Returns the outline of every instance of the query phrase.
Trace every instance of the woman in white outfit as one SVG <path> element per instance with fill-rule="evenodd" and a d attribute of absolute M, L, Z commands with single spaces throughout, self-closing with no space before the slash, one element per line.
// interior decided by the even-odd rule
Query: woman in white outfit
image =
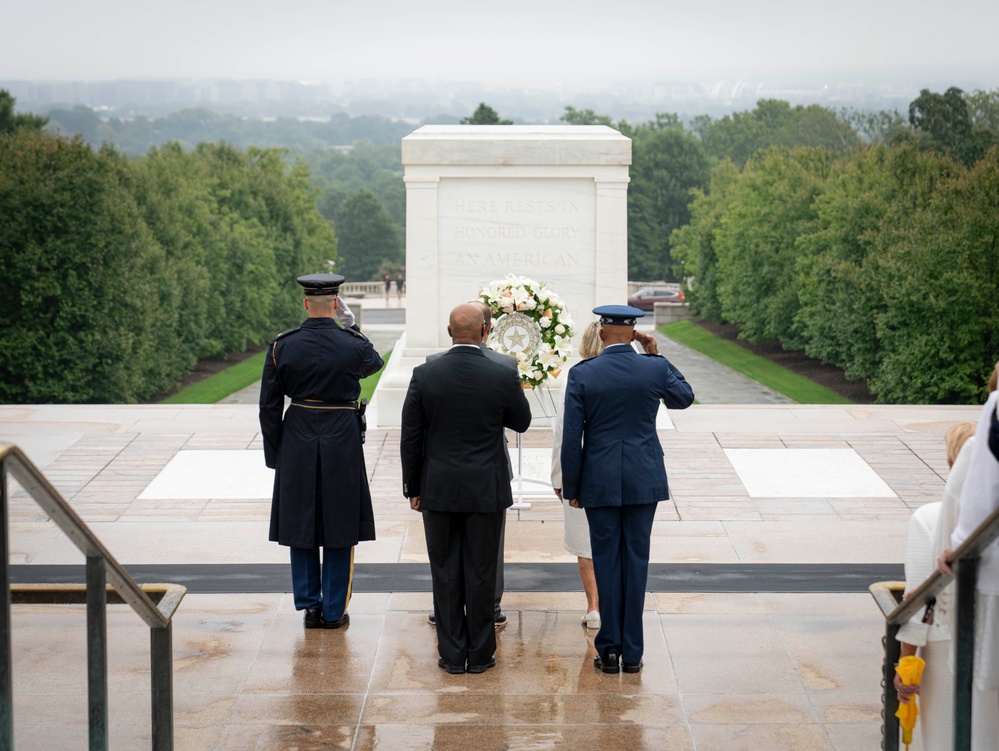
<path fill-rule="evenodd" d="M 951 640 L 953 597 L 953 584 L 937 595 L 930 623 L 924 623 L 925 608 L 921 610 L 907 623 L 901 626 L 898 633 L 902 657 L 918 654 L 927 663 L 919 690 L 920 702 L 920 724 L 924 751 L 950 751 L 953 747 L 953 682 L 949 659 Z M 949 544 L 951 532 L 956 524 L 960 494 L 970 462 L 975 424 L 969 421 L 953 425 L 945 434 L 948 466 L 951 470 L 947 478 L 942 501 L 923 505 L 914 512 L 910 520 L 905 563 L 906 595 L 921 584 L 935 569 L 937 559 Z M 906 701 L 915 692 L 913 687 L 904 686 L 896 674 L 895 685 L 900 701 Z"/>
<path fill-rule="evenodd" d="M 564 548 L 570 553 L 577 556 L 577 563 L 587 602 L 586 614 L 581 619 L 588 629 L 599 629 L 601 624 L 598 606 L 598 598 L 593 566 L 588 525 L 585 511 L 581 508 L 571 508 L 562 496 L 562 478 L 560 458 L 562 431 L 562 409 L 552 419 L 553 435 L 552 467 L 551 474 L 553 488 L 564 507 Z M 580 343 L 579 352 L 583 360 L 598 356 L 605 346 L 599 336 L 600 324 L 596 321 L 589 324 L 583 332 Z M 561 377 L 562 389 L 562 401 L 564 406 L 566 374 Z"/>
<path fill-rule="evenodd" d="M 975 605 L 974 662 L 972 696 L 972 749 L 995 751 L 999 734 L 999 545 L 993 543 L 983 552 L 979 561 Z M 962 490 L 957 524 L 951 536 L 950 545 L 939 558 L 938 568 L 945 573 L 951 573 L 949 561 L 953 551 L 966 540 L 999 504 L 999 462 L 989 449 L 989 431 L 991 420 L 999 402 L 999 393 L 995 389 L 998 365 L 990 380 L 991 393 L 977 424 L 966 481 Z"/>

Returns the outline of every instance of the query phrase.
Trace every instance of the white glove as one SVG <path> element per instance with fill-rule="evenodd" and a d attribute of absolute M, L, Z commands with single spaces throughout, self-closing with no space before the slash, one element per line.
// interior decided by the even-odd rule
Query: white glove
<path fill-rule="evenodd" d="M 355 324 L 355 316 L 349 308 L 344 300 L 340 297 L 336 314 L 337 319 L 342 323 L 344 327 L 349 328 Z"/>

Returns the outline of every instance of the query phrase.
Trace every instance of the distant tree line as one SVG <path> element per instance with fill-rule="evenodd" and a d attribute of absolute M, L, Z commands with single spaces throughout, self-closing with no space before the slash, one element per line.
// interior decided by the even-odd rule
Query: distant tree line
<path fill-rule="evenodd" d="M 685 124 L 669 113 L 637 125 L 569 105 L 560 120 L 569 124 L 610 124 L 632 139 L 633 157 L 628 202 L 630 279 L 690 281 L 689 299 L 700 316 L 737 325 L 749 341 L 772 339 L 844 368 L 849 377 L 862 378 L 884 402 L 975 402 L 978 382 L 998 355 L 994 316 L 980 301 L 996 299 L 995 150 L 999 137 L 999 92 L 964 92 L 952 88 L 941 94 L 923 90 L 904 113 L 840 111 L 762 99 L 753 110 L 714 119 L 703 115 Z M 19 129 L 18 138 L 41 138 L 40 128 L 80 134 L 98 149 L 91 157 L 113 173 L 139 212 L 138 185 L 162 184 L 156 204 L 174 205 L 173 189 L 160 174 L 185 174 L 193 192 L 208 190 L 206 215 L 232 217 L 226 201 L 263 188 L 251 183 L 232 193 L 217 187 L 217 162 L 227 153 L 246 170 L 265 168 L 275 185 L 289 183 L 314 238 L 302 246 L 328 248 L 307 258 L 310 265 L 329 259 L 351 280 L 379 279 L 402 269 L 406 211 L 399 140 L 416 126 L 383 118 L 335 116 L 323 124 L 284 118 L 266 123 L 194 109 L 154 120 L 104 121 L 87 108 L 50 111 L 51 121 L 13 113 L 12 100 L 0 97 L 0 131 Z M 165 249 L 215 241 L 201 246 L 205 263 L 240 239 L 254 246 L 269 224 L 256 214 L 260 201 L 248 198 L 244 209 L 257 221 L 221 237 L 212 221 L 171 244 L 166 240 L 180 231 L 150 209 L 140 213 L 143 225 Z M 179 350 L 188 364 L 195 353 L 225 351 L 235 340 L 190 331 L 184 340 L 199 344 Z M 464 122 L 477 125 L 509 122 L 484 102 Z M 87 149 L 81 141 L 51 140 L 72 153 Z M 190 224 L 196 204 L 174 209 Z M 19 163 L 5 158 L 0 174 L 11 175 Z M 286 152 L 263 151 L 250 145 L 282 145 Z M 331 221 L 336 227 L 338 255 L 332 253 Z M 204 146 L 203 141 L 231 141 L 234 145 Z M 184 254 L 163 251 L 171 263 Z M 129 161 L 120 154 L 145 155 Z"/>
<path fill-rule="evenodd" d="M 175 144 L 152 149 L 139 159 L 128 159 L 115 150 L 43 132 L 38 123 L 0 124 L 0 284 L 5 292 L 0 299 L 0 403 L 130 403 L 170 389 L 204 356 L 221 356 L 264 341 L 303 318 L 296 275 L 328 269 L 327 260 L 336 260 L 336 239 L 329 222 L 320 215 L 305 165 L 289 166 L 279 151 L 204 144 L 187 151 Z"/>
<path fill-rule="evenodd" d="M 398 147 L 400 139 L 414 129 L 411 124 L 378 116 L 352 116 L 342 113 L 332 114 L 328 120 L 301 119 L 288 117 L 263 119 L 224 114 L 205 108 L 185 109 L 162 117 L 152 118 L 140 115 L 129 119 L 115 118 L 105 119 L 89 107 L 80 105 L 67 109 L 56 108 L 47 112 L 50 130 L 69 136 L 78 134 L 94 145 L 112 144 L 126 154 L 136 156 L 144 154 L 149 148 L 177 141 L 188 150 L 199 143 L 225 141 L 241 148 L 258 147 L 279 147 L 298 152 L 353 144 L 357 140 L 366 140 L 377 146 Z"/>

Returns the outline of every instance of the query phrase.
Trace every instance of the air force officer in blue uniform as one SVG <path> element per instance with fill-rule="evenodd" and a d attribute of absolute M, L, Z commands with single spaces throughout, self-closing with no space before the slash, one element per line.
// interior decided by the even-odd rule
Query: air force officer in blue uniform
<path fill-rule="evenodd" d="M 605 306 L 594 309 L 601 321 L 601 338 L 607 346 L 600 356 L 580 362 L 569 371 L 564 409 L 562 450 L 563 495 L 571 505 L 585 508 L 589 525 L 601 621 L 594 643 L 598 653 L 593 664 L 605 673 L 637 672 L 641 669 L 644 644 L 642 621 L 649 560 L 651 530 L 658 502 L 669 497 L 662 450 L 656 431 L 656 418 L 660 402 L 673 409 L 687 408 L 695 399 L 682 374 L 659 352 L 655 338 L 635 332 L 635 321 L 645 313 L 630 306 Z M 638 341 L 647 354 L 638 354 L 630 342 Z"/>

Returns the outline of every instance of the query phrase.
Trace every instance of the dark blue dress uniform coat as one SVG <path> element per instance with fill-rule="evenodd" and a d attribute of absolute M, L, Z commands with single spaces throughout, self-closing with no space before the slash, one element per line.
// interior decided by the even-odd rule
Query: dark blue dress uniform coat
<path fill-rule="evenodd" d="M 563 418 L 563 437 L 561 453 L 564 499 L 579 499 L 581 507 L 615 506 L 649 503 L 667 499 L 669 494 L 662 449 L 657 435 L 655 423 L 660 400 L 669 408 L 682 409 L 693 403 L 693 392 L 680 372 L 665 357 L 638 354 L 628 344 L 608 347 L 597 357 L 579 363 L 569 370 Z"/>
<path fill-rule="evenodd" d="M 374 518 L 362 450 L 360 424 L 356 409 L 342 408 L 355 405 L 361 391 L 359 380 L 378 371 L 384 362 L 364 335 L 342 327 L 331 318 L 308 318 L 301 326 L 277 337 L 269 349 L 263 373 L 260 397 L 260 419 L 266 466 L 276 469 L 272 501 L 269 540 L 297 548 L 346 548 L 375 538 Z M 293 403 L 284 411 L 284 395 L 291 397 Z"/>

